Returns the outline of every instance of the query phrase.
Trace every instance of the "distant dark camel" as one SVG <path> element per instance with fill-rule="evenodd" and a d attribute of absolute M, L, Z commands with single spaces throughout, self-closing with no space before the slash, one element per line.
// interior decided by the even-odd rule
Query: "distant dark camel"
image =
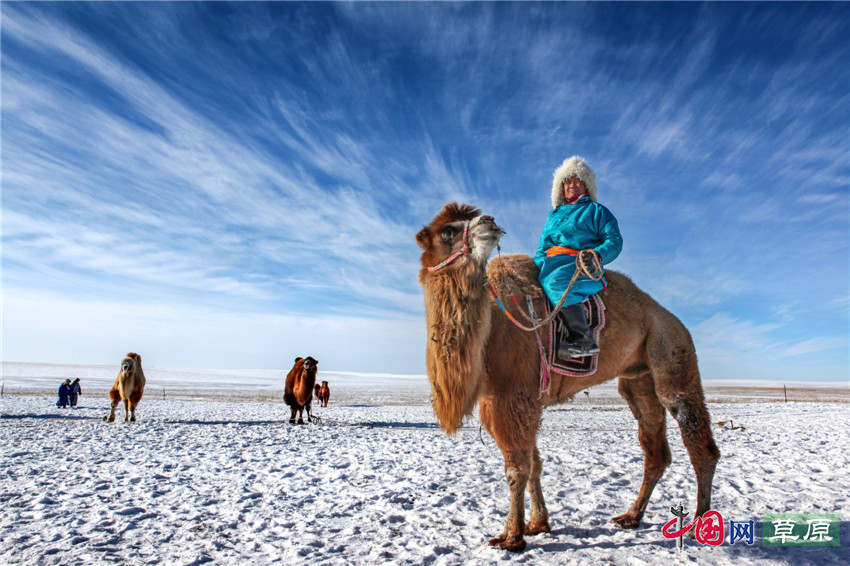
<path fill-rule="evenodd" d="M 486 264 L 502 233 L 491 216 L 484 216 L 472 206 L 450 203 L 415 237 L 423 250 L 418 280 L 424 290 L 427 327 L 426 367 L 432 388 L 432 404 L 442 429 L 453 435 L 478 402 L 481 421 L 503 453 L 511 503 L 504 531 L 489 543 L 514 552 L 525 549 L 524 536 L 551 531 L 540 480 L 542 466 L 535 440 L 544 407 L 570 400 L 575 394 L 591 386 L 619 377 L 619 390 L 639 424 L 638 438 L 644 453 L 644 475 L 638 496 L 629 510 L 611 520 L 621 528 L 638 528 L 654 487 L 672 459 L 666 436 L 665 410 L 670 412 L 678 425 L 696 475 L 697 491 L 695 517 L 705 514 L 711 507 L 712 480 L 720 453 L 714 441 L 700 381 L 694 344 L 686 327 L 623 274 L 607 270 L 608 289 L 599 293 L 605 304 L 606 325 L 601 334 L 597 373 L 586 377 L 568 377 L 552 373 L 550 392 L 540 395 L 540 359 L 534 333 L 519 330 L 500 310 L 483 284 L 488 277 L 501 298 L 509 295 L 503 275 L 511 277 L 522 294 L 544 296 L 538 282 L 538 269 L 527 255 L 509 255 Z M 525 524 L 524 493 L 527 486 L 531 500 L 529 521 Z"/>
<path fill-rule="evenodd" d="M 291 409 L 291 416 L 289 422 L 294 424 L 296 420 L 296 413 L 298 413 L 298 424 L 304 424 L 303 411 L 307 408 L 308 420 L 312 419 L 311 406 L 313 390 L 315 384 L 318 361 L 309 356 L 305 358 L 297 357 L 294 365 L 287 376 L 285 383 L 284 401 Z"/>
<path fill-rule="evenodd" d="M 125 413 L 124 422 L 136 421 L 135 409 L 142 398 L 146 381 L 141 362 L 141 358 L 139 354 L 131 352 L 127 354 L 121 363 L 121 367 L 113 386 L 109 393 L 111 408 L 109 415 L 104 417 L 104 421 L 111 422 L 115 421 L 115 408 L 122 401 L 124 405 Z"/>
<path fill-rule="evenodd" d="M 320 395 L 321 385 L 317 383 L 317 384 L 314 385 L 314 390 L 315 398 L 316 400 L 320 400 Z"/>

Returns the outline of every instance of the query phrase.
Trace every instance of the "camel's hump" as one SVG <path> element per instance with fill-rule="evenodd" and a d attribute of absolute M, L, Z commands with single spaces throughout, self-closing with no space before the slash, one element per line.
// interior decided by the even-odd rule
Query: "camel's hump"
<path fill-rule="evenodd" d="M 539 269 L 529 255 L 521 254 L 506 254 L 492 259 L 488 265 L 487 270 L 488 279 L 498 288 L 504 288 L 504 279 L 507 278 L 508 282 L 515 292 L 519 292 L 523 295 L 542 295 L 543 291 L 538 279 Z"/>

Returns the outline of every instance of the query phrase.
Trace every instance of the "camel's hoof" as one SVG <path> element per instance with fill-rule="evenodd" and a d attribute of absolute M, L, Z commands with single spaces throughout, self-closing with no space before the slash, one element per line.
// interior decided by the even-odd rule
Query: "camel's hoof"
<path fill-rule="evenodd" d="M 289 421 L 290 424 L 295 424 L 295 422 L 296 422 L 294 418 L 291 418 Z"/>
<path fill-rule="evenodd" d="M 491 546 L 495 546 L 501 549 L 513 552 L 521 552 L 525 550 L 526 546 L 526 542 L 522 537 L 509 539 L 503 535 L 501 535 L 490 540 L 489 543 Z"/>
<path fill-rule="evenodd" d="M 548 522 L 538 523 L 530 523 L 526 524 L 524 534 L 530 536 L 542 533 L 551 533 L 551 528 Z"/>
<path fill-rule="evenodd" d="M 305 424 L 303 418 L 302 419 L 298 419 L 297 424 L 303 424 L 301 425 Z"/>
<path fill-rule="evenodd" d="M 630 513 L 626 513 L 619 516 L 613 517 L 612 516 L 611 520 L 614 524 L 623 529 L 636 529 L 639 527 L 641 518 L 637 517 Z"/>

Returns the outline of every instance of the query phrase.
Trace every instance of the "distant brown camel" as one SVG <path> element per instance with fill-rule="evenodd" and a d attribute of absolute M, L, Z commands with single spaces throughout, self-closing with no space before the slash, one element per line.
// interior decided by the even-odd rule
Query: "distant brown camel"
<path fill-rule="evenodd" d="M 132 352 L 127 354 L 121 363 L 121 367 L 109 395 L 111 402 L 111 409 L 109 415 L 104 417 L 104 421 L 111 422 L 115 421 L 115 409 L 118 404 L 123 401 L 125 412 L 124 422 L 136 421 L 135 410 L 143 395 L 146 379 L 142 367 L 140 355 Z"/>
<path fill-rule="evenodd" d="M 695 350 L 689 333 L 681 322 L 619 272 L 606 271 L 608 289 L 600 294 L 605 304 L 606 325 L 601 335 L 597 372 L 591 376 L 579 378 L 552 373 L 550 392 L 540 395 L 540 361 L 534 333 L 519 330 L 500 310 L 483 284 L 488 277 L 501 298 L 509 295 L 502 274 L 511 278 L 520 293 L 544 296 L 537 279 L 538 269 L 527 255 L 509 255 L 486 264 L 502 233 L 490 216 L 483 216 L 473 206 L 450 203 L 415 237 L 423 250 L 418 280 L 424 289 L 428 337 L 426 353 L 427 371 L 432 388 L 432 404 L 442 429 L 453 435 L 479 402 L 481 421 L 502 451 L 511 499 L 505 529 L 489 544 L 512 551 L 522 551 L 526 544 L 524 536 L 550 531 L 549 517 L 541 488 L 542 463 L 535 443 L 543 407 L 570 400 L 577 392 L 619 376 L 619 390 L 639 424 L 638 436 L 644 455 L 644 472 L 639 494 L 629 510 L 611 520 L 622 528 L 638 528 L 654 487 L 672 459 L 666 437 L 666 408 L 677 421 L 697 479 L 696 517 L 710 510 L 713 474 L 720 454 L 714 441 L 700 381 Z M 531 501 L 529 522 L 525 524 L 524 493 L 527 485 Z M 511 307 L 516 318 L 521 316 Z"/>
<path fill-rule="evenodd" d="M 285 383 L 284 401 L 291 409 L 290 423 L 296 423 L 296 413 L 298 413 L 298 424 L 304 424 L 303 413 L 306 407 L 309 421 L 312 417 L 311 407 L 313 390 L 315 384 L 318 361 L 309 356 L 305 358 L 297 357 L 294 365 L 288 374 Z"/>
<path fill-rule="evenodd" d="M 320 400 L 320 395 L 321 385 L 317 383 L 317 384 L 314 385 L 314 390 L 315 398 L 316 400 Z"/>
<path fill-rule="evenodd" d="M 321 387 L 319 392 L 318 397 L 321 402 L 321 407 L 327 407 L 330 394 L 330 389 L 327 381 L 322 381 Z"/>

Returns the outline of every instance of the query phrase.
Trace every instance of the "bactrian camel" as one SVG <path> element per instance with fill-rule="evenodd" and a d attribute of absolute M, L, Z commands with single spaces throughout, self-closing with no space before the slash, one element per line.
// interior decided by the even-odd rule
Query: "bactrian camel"
<path fill-rule="evenodd" d="M 104 417 L 104 421 L 111 422 L 115 421 L 115 409 L 119 403 L 123 402 L 125 413 L 124 422 L 136 421 L 135 410 L 143 395 L 146 379 L 142 367 L 140 354 L 132 352 L 127 353 L 121 364 L 117 377 L 112 388 L 109 392 L 111 407 L 109 415 Z"/>
<path fill-rule="evenodd" d="M 294 367 L 289 371 L 285 381 L 284 401 L 291 409 L 290 423 L 296 423 L 296 412 L 298 415 L 297 424 L 304 424 L 303 415 L 305 407 L 308 415 L 308 421 L 312 419 L 311 405 L 314 386 L 316 382 L 317 365 L 318 361 L 309 356 L 305 358 L 295 357 Z"/>
<path fill-rule="evenodd" d="M 697 478 L 696 517 L 710 510 L 713 474 L 720 454 L 712 435 L 691 336 L 683 324 L 624 275 L 606 270 L 608 289 L 600 293 L 605 305 L 606 326 L 601 334 L 597 372 L 588 377 L 576 378 L 553 373 L 549 393 L 540 394 L 540 359 L 534 333 L 520 330 L 503 314 L 484 285 L 488 277 L 500 298 L 509 295 L 504 278 L 509 278 L 516 293 L 544 296 L 537 279 L 538 269 L 527 255 L 512 255 L 486 263 L 504 231 L 473 206 L 450 203 L 415 237 L 423 250 L 418 280 L 424 290 L 427 327 L 426 365 L 431 386 L 433 409 L 443 431 L 453 435 L 478 402 L 481 421 L 503 453 L 511 503 L 504 530 L 489 543 L 511 551 L 522 551 L 526 544 L 524 536 L 550 531 L 549 517 L 541 488 L 542 463 L 535 441 L 544 407 L 570 400 L 576 393 L 603 382 L 619 377 L 618 389 L 639 424 L 638 436 L 644 455 L 643 481 L 634 504 L 624 513 L 611 519 L 617 526 L 631 530 L 638 527 L 654 487 L 672 460 L 666 437 L 666 410 L 676 419 Z M 526 523 L 523 497 L 527 486 L 530 498 L 530 517 Z M 522 319 L 515 309 L 512 316 Z"/>

